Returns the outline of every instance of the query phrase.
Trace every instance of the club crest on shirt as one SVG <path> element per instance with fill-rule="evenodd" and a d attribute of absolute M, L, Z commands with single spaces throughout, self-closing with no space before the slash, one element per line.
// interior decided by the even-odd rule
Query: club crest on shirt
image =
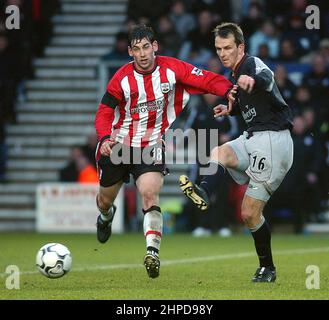
<path fill-rule="evenodd" d="M 169 92 L 170 90 L 170 86 L 169 82 L 165 82 L 167 83 L 161 83 L 160 85 L 162 93 L 164 93 L 164 94 Z"/>

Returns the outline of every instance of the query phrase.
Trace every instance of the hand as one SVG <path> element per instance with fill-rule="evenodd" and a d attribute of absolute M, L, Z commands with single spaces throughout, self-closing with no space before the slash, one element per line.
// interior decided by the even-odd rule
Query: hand
<path fill-rule="evenodd" d="M 237 93 L 238 87 L 237 85 L 234 85 L 232 89 L 230 91 L 228 95 L 228 106 L 227 110 L 229 115 L 231 111 L 232 111 L 234 103 L 236 98 L 235 97 Z"/>
<path fill-rule="evenodd" d="M 103 141 L 101 145 L 100 150 L 101 155 L 108 156 L 110 156 L 112 151 L 111 148 L 112 150 L 112 148 L 117 142 L 113 140 L 106 140 L 104 141 Z"/>
<path fill-rule="evenodd" d="M 255 84 L 255 80 L 251 77 L 246 75 L 241 75 L 238 80 L 237 83 L 240 88 L 248 92 L 249 94 L 253 89 Z"/>
<path fill-rule="evenodd" d="M 214 117 L 216 118 L 218 117 L 225 116 L 229 115 L 228 107 L 226 105 L 220 104 L 216 106 L 213 109 L 214 113 Z"/>
<path fill-rule="evenodd" d="M 213 108 L 214 112 L 214 117 L 217 117 L 229 115 L 233 108 L 234 103 L 236 98 L 235 97 L 237 93 L 238 88 L 237 84 L 236 86 L 235 84 L 229 92 L 227 97 L 228 99 L 228 106 L 226 105 L 220 104 L 217 106 L 216 106 Z"/>

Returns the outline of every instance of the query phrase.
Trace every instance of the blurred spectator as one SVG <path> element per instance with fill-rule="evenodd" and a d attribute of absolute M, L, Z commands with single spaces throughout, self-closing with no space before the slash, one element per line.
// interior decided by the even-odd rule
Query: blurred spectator
<path fill-rule="evenodd" d="M 79 156 L 76 160 L 76 166 L 78 171 L 78 175 L 77 182 L 80 183 L 99 183 L 99 179 L 95 167 L 93 166 L 85 155 L 81 155 L 83 156 Z"/>
<path fill-rule="evenodd" d="M 287 39 L 291 41 L 296 49 L 296 54 L 298 58 L 306 54 L 311 50 L 317 49 L 319 40 L 318 33 L 317 31 L 305 28 L 305 11 L 301 13 L 292 14 L 289 18 L 287 27 L 283 34 L 283 40 Z"/>
<path fill-rule="evenodd" d="M 214 22 L 212 13 L 208 10 L 204 10 L 199 13 L 198 18 L 198 24 L 196 28 L 189 32 L 186 40 L 183 44 L 178 55 L 179 59 L 183 60 L 202 68 L 206 67 L 208 61 L 211 57 L 213 52 L 213 43 L 214 43 L 212 31 Z"/>
<path fill-rule="evenodd" d="M 329 66 L 329 38 L 325 38 L 320 41 L 319 48 L 319 53 L 323 58 L 327 67 Z"/>
<path fill-rule="evenodd" d="M 311 94 L 308 86 L 304 85 L 300 85 L 302 86 L 297 87 L 295 93 L 295 97 L 293 101 L 291 106 L 293 110 L 296 115 L 301 115 L 304 109 L 305 110 L 314 107 L 313 102 L 311 98 Z"/>
<path fill-rule="evenodd" d="M 176 32 L 180 35 L 181 39 L 185 39 L 187 33 L 194 29 L 196 24 L 194 16 L 186 11 L 185 3 L 181 0 L 174 0 L 170 10 L 169 17 L 169 18 L 174 25 Z"/>
<path fill-rule="evenodd" d="M 168 16 L 161 16 L 158 22 L 157 27 L 157 32 L 160 36 L 158 38 L 162 48 L 161 55 L 172 56 L 177 56 L 177 54 L 181 44 L 181 39 L 178 33 L 175 31 L 174 26 Z"/>
<path fill-rule="evenodd" d="M 300 15 L 304 14 L 307 6 L 308 5 L 307 0 L 291 0 L 290 3 L 290 9 L 288 5 L 287 7 L 289 8 L 289 12 L 293 14 L 294 15 Z"/>
<path fill-rule="evenodd" d="M 129 0 L 128 4 L 127 13 L 128 17 L 140 22 L 140 18 L 144 18 L 148 19 L 151 23 L 153 28 L 160 16 L 167 14 L 169 11 L 171 1 L 163 0 L 157 0 L 155 5 L 154 0 L 142 0 L 144 1 L 136 0 Z"/>
<path fill-rule="evenodd" d="M 96 169 L 84 153 L 81 146 L 75 146 L 71 148 L 69 163 L 65 167 L 61 169 L 59 174 L 60 178 L 60 181 L 65 182 L 71 182 L 88 183 L 99 182 Z"/>
<path fill-rule="evenodd" d="M 208 61 L 207 70 L 211 71 L 217 74 L 221 74 L 227 76 L 228 78 L 229 74 L 229 70 L 225 69 L 222 65 L 220 61 L 217 56 L 212 56 Z"/>
<path fill-rule="evenodd" d="M 81 146 L 81 149 L 91 164 L 93 164 L 96 168 L 95 155 L 96 149 L 98 141 L 96 132 L 92 131 L 87 136 L 87 142 L 85 145 Z"/>
<path fill-rule="evenodd" d="M 261 44 L 260 44 L 258 48 L 258 52 L 257 57 L 258 57 L 266 64 L 270 64 L 273 60 L 270 56 L 269 48 L 267 44 L 265 43 Z"/>
<path fill-rule="evenodd" d="M 305 125 L 305 132 L 318 140 L 319 138 L 319 128 L 317 124 L 317 120 L 316 115 L 314 111 L 315 110 L 310 107 L 306 108 L 304 108 L 301 115 L 302 115 Z"/>
<path fill-rule="evenodd" d="M 94 179 L 96 171 L 95 153 L 98 141 L 96 133 L 92 129 L 87 135 L 87 140 L 86 144 L 73 146 L 70 151 L 70 155 L 69 160 L 65 167 L 60 170 L 60 181 L 73 182 L 84 180 Z M 94 167 L 92 170 L 90 166 Z"/>
<path fill-rule="evenodd" d="M 115 40 L 114 47 L 111 51 L 102 56 L 102 60 L 129 60 L 131 59 L 128 53 L 128 34 L 125 32 L 118 32 L 115 36 Z"/>
<path fill-rule="evenodd" d="M 187 62 L 197 67 L 201 68 L 205 68 L 209 59 L 211 58 L 212 54 L 210 50 L 203 47 L 201 47 L 194 42 L 193 42 L 188 41 L 183 43 L 183 46 L 182 46 L 178 55 L 178 58 Z"/>
<path fill-rule="evenodd" d="M 123 28 L 124 32 L 128 35 L 134 27 L 135 25 L 139 24 L 138 20 L 137 20 L 133 18 L 129 17 L 125 20 Z"/>
<path fill-rule="evenodd" d="M 248 13 L 248 15 L 244 18 L 243 19 L 241 23 L 241 27 L 244 33 L 244 37 L 245 36 L 247 40 L 253 34 L 260 29 L 264 21 L 262 6 L 257 2 L 251 2 L 249 6 Z"/>
<path fill-rule="evenodd" d="M 297 54 L 296 53 L 296 49 L 292 41 L 288 39 L 284 39 L 286 40 L 282 40 L 280 44 L 280 48 L 279 61 L 284 62 L 297 62 L 298 60 Z"/>
<path fill-rule="evenodd" d="M 66 166 L 61 169 L 59 173 L 59 180 L 63 182 L 76 182 L 78 179 L 78 172 L 77 163 L 78 159 L 84 155 L 82 150 L 80 146 L 73 146 L 70 151 L 70 156 L 69 161 L 66 165 Z"/>
<path fill-rule="evenodd" d="M 113 66 L 111 65 L 108 69 L 109 78 L 111 78 L 114 74 L 125 61 L 125 63 L 131 60 L 131 58 L 128 53 L 128 34 L 124 32 L 118 32 L 115 37 L 115 41 L 114 48 L 103 56 L 101 58 L 102 61 L 106 61 L 113 62 L 117 60 L 118 61 L 117 66 Z"/>
<path fill-rule="evenodd" d="M 215 14 L 215 19 L 219 21 L 226 21 L 231 20 L 231 1 L 229 0 L 220 0 L 222 1 L 214 0 L 193 0 L 189 2 L 191 7 L 192 12 L 196 14 L 196 16 L 200 12 L 206 10 L 213 13 L 214 16 Z"/>
<path fill-rule="evenodd" d="M 294 97 L 296 89 L 296 87 L 292 81 L 288 78 L 288 75 L 286 69 L 283 65 L 278 64 L 276 67 L 275 72 L 274 74 L 277 85 L 283 97 L 290 107 L 292 104 Z"/>
<path fill-rule="evenodd" d="M 286 16 L 287 8 L 289 8 L 291 4 L 291 0 L 279 0 L 281 1 L 273 0 L 265 0 L 267 1 L 263 1 L 265 7 L 265 11 L 267 15 L 271 17 L 280 31 L 282 31 L 284 28 L 286 21 L 285 22 Z"/>
<path fill-rule="evenodd" d="M 205 48 L 212 52 L 213 51 L 214 41 L 212 32 L 215 22 L 213 15 L 210 11 L 205 9 L 205 10 L 200 11 L 197 17 L 197 26 L 192 30 L 188 33 L 187 40 L 191 42 L 196 47 L 200 47 Z"/>
<path fill-rule="evenodd" d="M 301 63 L 312 63 L 312 62 L 316 55 L 320 54 L 323 58 L 327 67 L 329 66 L 329 38 L 324 38 L 326 39 L 322 39 L 319 44 L 319 50 L 317 51 L 310 51 L 307 55 L 303 56 L 300 60 Z"/>
<path fill-rule="evenodd" d="M 325 59 L 320 55 L 318 54 L 314 56 L 312 63 L 312 71 L 304 76 L 303 83 L 307 85 L 310 88 L 312 96 L 315 102 L 320 104 L 324 108 L 326 108 L 329 100 L 329 73 L 326 68 Z"/>
<path fill-rule="evenodd" d="M 296 233 L 301 233 L 305 222 L 315 216 L 319 211 L 319 207 L 320 201 L 319 197 L 320 193 L 318 181 L 320 164 L 322 160 L 321 148 L 318 141 L 310 134 L 307 131 L 305 120 L 300 115 L 294 118 L 293 138 L 294 144 L 294 161 L 292 166 L 286 177 L 278 189 L 274 194 L 265 208 L 265 214 L 273 219 L 275 218 L 274 214 L 278 209 L 287 208 L 291 210 L 293 214 L 293 219 Z M 307 199 L 307 201 L 301 201 L 301 199 Z"/>
<path fill-rule="evenodd" d="M 259 52 L 259 46 L 263 44 L 267 44 L 269 51 L 269 56 L 272 58 L 277 58 L 279 54 L 279 38 L 276 31 L 275 26 L 271 21 L 267 20 L 263 24 L 260 30 L 257 31 L 253 34 L 252 35 L 249 40 L 249 53 L 252 55 L 256 56 Z"/>

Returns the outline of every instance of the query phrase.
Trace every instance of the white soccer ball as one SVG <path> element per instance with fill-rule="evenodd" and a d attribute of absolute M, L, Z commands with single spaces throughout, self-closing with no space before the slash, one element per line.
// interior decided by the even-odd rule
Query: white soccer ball
<path fill-rule="evenodd" d="M 39 248 L 41 249 L 37 252 L 36 259 L 36 265 L 39 271 L 44 275 L 49 278 L 58 278 L 63 276 L 70 271 L 72 263 L 72 259 L 71 254 L 67 247 L 61 244 L 57 243 L 49 243 Z"/>

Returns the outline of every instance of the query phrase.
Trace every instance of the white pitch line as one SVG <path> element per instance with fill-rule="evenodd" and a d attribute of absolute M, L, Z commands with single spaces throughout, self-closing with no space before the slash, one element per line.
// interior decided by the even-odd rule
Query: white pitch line
<path fill-rule="evenodd" d="M 199 257 L 182 259 L 161 261 L 161 266 L 168 266 L 180 264 L 199 263 L 210 261 L 215 261 L 232 259 L 257 256 L 255 252 L 241 252 L 243 253 L 226 254 L 211 256 Z M 144 267 L 141 262 L 140 264 L 124 264 L 102 265 L 89 266 L 73 268 L 71 272 L 76 272 L 102 270 L 128 269 L 140 268 Z M 321 248 L 297 249 L 293 249 L 273 251 L 273 255 L 305 254 L 306 253 L 329 252 L 329 247 L 323 247 Z M 36 270 L 34 271 L 24 271 L 20 272 L 20 275 L 24 275 L 35 274 L 40 273 Z M 10 274 L 4 273 L 0 273 L 0 277 L 6 277 Z"/>

